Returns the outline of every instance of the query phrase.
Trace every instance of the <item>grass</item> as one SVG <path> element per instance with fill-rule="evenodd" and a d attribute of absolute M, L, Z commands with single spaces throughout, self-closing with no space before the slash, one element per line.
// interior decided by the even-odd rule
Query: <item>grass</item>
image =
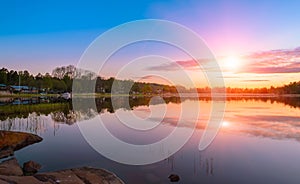
<path fill-rule="evenodd" d="M 136 97 L 150 96 L 157 95 L 155 94 L 150 95 L 140 94 L 113 94 L 113 95 L 110 93 L 93 93 L 95 94 L 89 93 L 81 93 L 79 94 L 73 94 L 74 97 L 89 97 L 93 96 L 98 97 L 103 97 L 120 96 L 138 96 Z M 8 94 L 6 95 L 0 95 L 0 98 L 8 97 L 15 98 L 23 98 L 40 97 L 57 97 L 60 95 L 58 94 L 47 94 L 43 95 L 39 94 Z"/>
<path fill-rule="evenodd" d="M 74 97 L 94 97 L 92 96 L 99 97 L 105 97 L 118 96 L 123 97 L 121 96 L 127 97 L 125 96 L 130 96 L 143 97 L 148 96 L 150 95 L 138 94 L 113 94 L 113 95 L 110 93 L 93 93 L 95 94 L 91 93 L 81 93 L 79 94 L 73 94 Z M 154 95 L 153 93 L 152 97 Z"/>
<path fill-rule="evenodd" d="M 43 96 L 50 97 L 56 97 L 59 95 L 57 94 L 47 94 L 43 95 L 39 94 L 7 94 L 3 95 L 0 95 L 0 99 L 2 97 L 11 97 L 16 98 L 20 97 L 23 98 L 28 97 L 26 98 L 35 97 L 39 97 Z"/>
<path fill-rule="evenodd" d="M 67 111 L 71 108 L 69 103 L 41 103 L 43 104 L 19 105 L 8 105 L 0 106 L 0 120 L 4 120 L 8 118 L 8 117 L 12 118 L 19 117 L 26 117 L 31 113 L 35 112 L 39 114 L 44 114 L 46 115 L 54 111 L 63 111 L 61 112 Z"/>

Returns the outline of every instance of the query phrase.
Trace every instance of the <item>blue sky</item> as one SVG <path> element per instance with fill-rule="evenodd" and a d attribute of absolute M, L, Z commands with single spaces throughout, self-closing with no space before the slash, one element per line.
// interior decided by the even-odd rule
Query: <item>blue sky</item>
<path fill-rule="evenodd" d="M 0 56 L 1 66 L 11 69 L 22 70 L 26 69 L 34 73 L 41 72 L 41 73 L 50 72 L 56 66 L 72 64 L 76 65 L 81 55 L 90 43 L 103 32 L 120 24 L 130 21 L 148 18 L 171 20 L 187 26 L 199 34 L 217 56 L 224 56 L 232 54 L 242 54 L 277 49 L 293 49 L 300 46 L 300 31 L 299 14 L 300 1 L 281 1 L 277 0 L 261 1 L 234 1 L 153 1 L 69 1 L 40 1 L 36 0 L 20 1 L 1 1 L 0 12 Z"/>

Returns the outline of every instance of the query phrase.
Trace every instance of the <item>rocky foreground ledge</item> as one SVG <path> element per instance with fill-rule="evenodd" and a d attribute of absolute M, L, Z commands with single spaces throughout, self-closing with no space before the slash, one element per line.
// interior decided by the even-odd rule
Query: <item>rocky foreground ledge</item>
<path fill-rule="evenodd" d="M 81 168 L 70 169 L 53 172 L 42 173 L 36 174 L 29 176 L 0 175 L 0 184 L 123 184 L 125 183 L 114 174 L 103 169 L 99 169 L 86 167 Z"/>
<path fill-rule="evenodd" d="M 3 161 L 0 164 L 0 184 L 123 184 L 125 183 L 114 174 L 103 169 L 99 169 L 86 167 L 70 169 L 52 172 L 40 173 L 35 174 L 41 166 L 37 163 L 30 161 L 24 164 L 23 168 L 21 168 L 16 158 L 13 157 Z M 0 131 L 0 158 L 5 158 L 14 155 L 14 151 L 21 149 L 29 145 L 42 141 L 42 138 L 36 135 L 27 133 L 6 131 Z"/>
<path fill-rule="evenodd" d="M 36 135 L 28 133 L 20 132 L 5 131 L 1 130 L 0 133 L 0 158 L 4 158 L 10 156 L 14 154 L 14 151 L 16 151 L 25 147 L 32 144 L 40 142 L 43 140 L 42 138 Z"/>

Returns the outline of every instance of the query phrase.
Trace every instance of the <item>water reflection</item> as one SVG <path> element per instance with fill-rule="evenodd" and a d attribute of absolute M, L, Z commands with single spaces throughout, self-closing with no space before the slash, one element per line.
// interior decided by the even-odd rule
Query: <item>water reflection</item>
<path fill-rule="evenodd" d="M 214 176 L 214 158 L 212 157 L 207 157 L 206 155 L 197 153 L 194 153 L 193 156 L 193 162 L 192 160 L 193 166 L 193 175 L 197 175 L 201 173 L 205 173 L 205 175 L 210 176 Z M 171 171 L 175 171 L 175 166 L 176 162 L 180 160 L 173 155 L 168 158 L 167 157 L 167 162 L 170 166 L 171 167 Z"/>
<path fill-rule="evenodd" d="M 82 105 L 78 111 L 73 110 L 71 101 L 57 98 L 20 98 L 16 99 L 12 98 L 0 98 L 1 105 L 0 108 L 0 128 L 3 130 L 12 130 L 25 131 L 40 134 L 48 129 L 45 122 L 45 117 L 50 117 L 54 124 L 55 130 L 59 130 L 59 124 L 63 124 L 72 125 L 79 121 L 93 118 L 99 114 L 108 113 L 113 113 L 119 109 L 127 111 L 133 111 L 137 114 L 145 114 L 149 113 L 149 109 L 150 97 L 130 97 L 128 102 L 128 98 L 122 97 L 116 97 L 116 102 L 113 108 L 111 98 L 79 98 L 75 100 Z M 255 136 L 266 137 L 277 139 L 294 139 L 300 142 L 300 98 L 284 97 L 271 98 L 263 97 L 231 97 L 226 100 L 227 106 L 221 132 L 244 134 Z M 164 98 L 165 103 L 169 104 L 169 108 L 176 109 L 176 105 L 183 103 L 199 103 L 203 110 L 198 120 L 191 120 L 187 119 L 183 127 L 193 127 L 193 121 L 198 121 L 197 126 L 198 129 L 204 129 L 209 118 L 210 114 L 211 102 L 209 97 L 197 98 L 185 98 L 181 99 L 177 97 L 172 97 L 168 98 Z M 165 117 L 162 122 L 163 125 L 173 126 L 177 126 L 178 116 L 174 115 L 170 115 Z M 160 101 L 152 101 L 151 105 L 157 105 L 163 103 Z M 89 104 L 95 102 L 97 109 L 93 109 Z M 159 118 L 152 118 L 151 121 L 159 121 Z"/>
<path fill-rule="evenodd" d="M 3 130 L 13 130 L 17 131 L 28 132 L 36 134 L 40 134 L 46 131 L 47 129 L 47 124 L 40 115 L 34 112 L 29 114 L 28 115 L 26 118 L 21 117 L 23 118 L 16 117 L 14 118 L 9 118 L 3 121 L 0 121 L 0 129 Z"/>
<path fill-rule="evenodd" d="M 32 104 L 24 103 L 15 103 L 13 99 L 5 99 L 0 106 L 0 130 L 14 130 L 30 132 L 41 135 L 45 140 L 39 144 L 34 145 L 27 149 L 18 151 L 16 155 L 21 162 L 35 160 L 43 165 L 42 172 L 74 167 L 85 166 L 103 167 L 116 173 L 127 183 L 169 183 L 168 176 L 172 173 L 179 174 L 181 183 L 279 183 L 299 183 L 299 173 L 300 165 L 298 157 L 300 152 L 300 109 L 299 98 L 227 98 L 224 118 L 220 132 L 211 146 L 203 152 L 199 152 L 198 148 L 199 140 L 210 116 L 211 98 L 164 98 L 168 111 L 159 128 L 153 130 L 152 134 L 130 131 L 120 125 L 115 115 L 117 110 L 125 114 L 132 112 L 141 117 L 147 117 L 151 109 L 160 106 L 162 102 L 158 100 L 150 102 L 151 98 L 130 98 L 129 105 L 126 98 L 118 97 L 114 110 L 110 98 L 77 98 L 78 102 L 82 103 L 81 108 L 75 111 L 70 100 L 56 99 L 34 99 Z M 200 116 L 198 120 L 186 118 L 183 125 L 179 129 L 183 131 L 192 127 L 192 123 L 197 122 L 196 131 L 187 144 L 177 153 L 162 161 L 154 164 L 142 166 L 128 166 L 114 162 L 96 153 L 87 143 L 76 124 L 89 122 L 81 120 L 92 120 L 97 116 L 104 118 L 106 127 L 118 138 L 129 143 L 143 144 L 155 142 L 165 137 L 177 124 L 182 103 L 192 108 L 196 103 L 200 103 Z M 90 106 L 90 102 L 96 102 L 96 109 Z M 152 117 L 149 121 L 161 121 L 156 117 Z"/>

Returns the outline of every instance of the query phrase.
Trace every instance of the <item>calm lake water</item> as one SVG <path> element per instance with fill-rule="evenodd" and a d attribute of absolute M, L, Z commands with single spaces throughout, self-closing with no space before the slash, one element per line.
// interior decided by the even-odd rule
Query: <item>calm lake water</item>
<path fill-rule="evenodd" d="M 191 99 L 165 98 L 166 105 L 159 102 L 149 104 L 150 98 L 137 98 L 129 100 L 130 107 L 126 107 L 124 99 L 120 98 L 118 106 L 114 111 L 109 98 L 96 98 L 97 112 L 92 113 L 83 108 L 81 113 L 73 112 L 71 102 L 59 99 L 0 99 L 0 113 L 1 117 L 0 128 L 6 130 L 29 132 L 40 135 L 44 140 L 40 143 L 29 146 L 14 153 L 21 164 L 29 160 L 34 160 L 43 166 L 41 172 L 84 166 L 90 166 L 107 169 L 115 173 L 126 183 L 170 183 L 168 177 L 172 173 L 180 175 L 180 183 L 188 184 L 199 183 L 241 183 L 245 184 L 260 183 L 279 183 L 300 184 L 300 98 L 233 98 L 227 99 L 224 119 L 222 127 L 213 143 L 204 151 L 198 151 L 199 141 L 208 120 L 212 103 L 209 98 Z M 166 136 L 175 127 L 179 117 L 180 111 L 183 105 L 193 108 L 196 104 L 200 104 L 201 111 L 195 132 L 185 146 L 172 156 L 157 163 L 141 166 L 130 166 L 112 161 L 99 154 L 86 142 L 79 129 L 78 124 L 83 123 L 92 127 L 97 123 L 97 116 L 101 116 L 109 130 L 117 137 L 126 142 L 138 144 L 145 144 L 155 142 Z M 124 115 L 132 113 L 142 118 L 148 117 L 151 109 L 159 108 L 163 106 L 167 109 L 166 116 L 158 130 L 149 133 L 131 132 L 120 125 L 114 112 L 118 111 Z M 191 128 L 190 123 L 195 120 L 186 117 L 185 126 L 177 127 L 184 131 Z M 87 102 L 94 99 L 79 99 Z"/>

